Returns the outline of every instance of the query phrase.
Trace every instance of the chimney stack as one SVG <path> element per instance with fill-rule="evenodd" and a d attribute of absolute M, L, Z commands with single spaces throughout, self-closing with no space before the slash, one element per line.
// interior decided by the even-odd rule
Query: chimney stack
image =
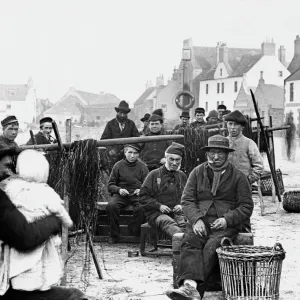
<path fill-rule="evenodd" d="M 275 56 L 275 48 L 276 46 L 273 39 L 268 39 L 261 44 L 262 55 L 265 56 Z"/>
<path fill-rule="evenodd" d="M 163 86 L 164 84 L 164 76 L 161 74 L 160 76 L 156 78 L 156 86 Z"/>
<path fill-rule="evenodd" d="M 278 50 L 278 58 L 281 63 L 285 66 L 286 64 L 285 56 L 286 52 L 286 50 L 282 44 Z"/>
<path fill-rule="evenodd" d="M 219 62 L 229 63 L 228 62 L 228 48 L 226 44 L 227 43 L 223 43 L 219 49 Z"/>
<path fill-rule="evenodd" d="M 152 83 L 151 80 L 147 80 L 146 84 L 145 87 L 146 85 L 146 90 L 152 87 Z"/>
<path fill-rule="evenodd" d="M 294 43 L 294 55 L 296 55 L 300 54 L 300 39 L 299 35 L 297 35 L 295 40 Z"/>

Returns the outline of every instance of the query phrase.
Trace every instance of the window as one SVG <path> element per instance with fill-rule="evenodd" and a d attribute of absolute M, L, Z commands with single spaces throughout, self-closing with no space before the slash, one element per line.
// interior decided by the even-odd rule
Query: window
<path fill-rule="evenodd" d="M 224 83 L 222 83 L 222 93 L 224 93 Z"/>
<path fill-rule="evenodd" d="M 290 102 L 293 102 L 294 98 L 294 83 L 290 83 Z"/>
<path fill-rule="evenodd" d="M 60 126 L 62 123 L 62 121 L 59 121 Z"/>
<path fill-rule="evenodd" d="M 217 108 L 219 105 L 219 101 L 217 101 Z"/>
<path fill-rule="evenodd" d="M 234 92 L 237 92 L 238 88 L 238 85 L 236 80 L 234 83 Z"/>
<path fill-rule="evenodd" d="M 100 120 L 100 116 L 96 116 L 96 120 Z"/>
<path fill-rule="evenodd" d="M 217 93 L 220 93 L 220 83 L 217 83 Z"/>
<path fill-rule="evenodd" d="M 222 67 L 220 70 L 220 76 L 222 76 Z"/>
<path fill-rule="evenodd" d="M 206 85 L 206 94 L 208 94 L 209 89 L 209 85 L 207 83 Z"/>
<path fill-rule="evenodd" d="M 221 101 L 222 106 L 224 103 L 224 101 Z"/>
<path fill-rule="evenodd" d="M 10 89 L 9 91 L 8 89 L 8 95 L 11 96 L 15 96 L 16 95 L 16 91 L 14 89 Z"/>
<path fill-rule="evenodd" d="M 11 104 L 7 104 L 6 107 L 6 109 L 11 109 Z"/>
<path fill-rule="evenodd" d="M 205 105 L 205 110 L 208 111 L 208 102 L 206 102 Z"/>
<path fill-rule="evenodd" d="M 282 71 L 278 71 L 278 75 L 279 77 L 283 77 L 283 72 Z"/>

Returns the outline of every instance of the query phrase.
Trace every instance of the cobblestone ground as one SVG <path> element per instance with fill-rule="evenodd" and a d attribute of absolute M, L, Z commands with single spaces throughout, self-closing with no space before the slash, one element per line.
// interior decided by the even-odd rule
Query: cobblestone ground
<path fill-rule="evenodd" d="M 103 280 L 98 279 L 95 267 L 91 261 L 89 265 L 89 270 L 82 274 L 84 259 L 84 244 L 82 241 L 68 262 L 67 269 L 68 275 L 67 279 L 68 285 L 85 289 L 86 293 L 93 299 L 130 300 L 147 299 L 151 300 L 168 299 L 163 293 L 172 285 L 172 274 L 171 257 L 139 257 L 129 258 L 127 254 L 128 250 L 138 250 L 139 245 L 121 244 L 110 246 L 106 243 L 96 243 L 95 248 L 101 267 L 103 275 Z M 271 214 L 261 215 L 261 207 L 258 198 L 254 196 L 255 207 L 252 219 L 252 229 L 254 233 L 254 245 L 273 246 L 277 241 L 281 243 L 287 254 L 283 264 L 280 288 L 280 300 L 300 300 L 300 260 L 299 256 L 300 242 L 300 214 L 287 213 L 282 209 L 282 205 L 277 201 L 273 204 L 271 197 L 264 197 L 266 212 Z M 300 189 L 300 152 L 298 148 L 294 161 L 290 162 L 284 158 L 282 140 L 275 140 L 277 168 L 282 169 L 284 183 L 286 190 Z M 223 299 L 221 293 L 207 293 L 203 300 Z"/>

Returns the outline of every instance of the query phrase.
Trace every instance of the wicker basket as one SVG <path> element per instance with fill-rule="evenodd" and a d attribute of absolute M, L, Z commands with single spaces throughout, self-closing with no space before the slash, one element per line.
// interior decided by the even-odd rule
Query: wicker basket
<path fill-rule="evenodd" d="M 262 175 L 261 176 L 261 191 L 263 196 L 271 196 L 272 194 L 272 179 L 271 172 L 270 174 L 269 172 Z M 280 169 L 279 169 L 276 171 L 277 179 L 279 187 L 280 194 L 283 194 L 284 190 L 284 186 L 282 177 L 282 173 Z"/>
<path fill-rule="evenodd" d="M 275 300 L 279 299 L 279 290 L 282 262 L 285 257 L 285 252 L 280 243 L 276 243 L 273 247 L 269 247 L 242 245 L 233 245 L 230 239 L 224 238 L 221 243 L 222 247 L 216 249 L 219 259 L 223 293 L 226 300 L 256 300 L 261 299 Z M 229 246 L 224 246 L 224 240 L 229 240 L 231 245 Z"/>
<path fill-rule="evenodd" d="M 299 213 L 300 211 L 300 190 L 295 190 L 293 191 L 289 191 L 284 193 L 283 196 L 283 208 L 288 212 Z"/>

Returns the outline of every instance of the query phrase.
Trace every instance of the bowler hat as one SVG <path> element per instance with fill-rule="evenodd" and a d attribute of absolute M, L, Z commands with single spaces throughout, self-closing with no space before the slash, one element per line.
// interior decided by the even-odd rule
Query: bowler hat
<path fill-rule="evenodd" d="M 139 144 L 126 144 L 124 147 L 124 148 L 129 147 L 130 147 L 138 151 L 139 153 L 141 149 L 141 148 Z"/>
<path fill-rule="evenodd" d="M 226 110 L 227 108 L 225 105 L 221 104 L 219 105 L 218 105 L 217 109 L 222 109 Z"/>
<path fill-rule="evenodd" d="M 208 145 L 204 147 L 201 148 L 201 150 L 208 151 L 212 148 L 220 149 L 225 150 L 228 152 L 232 152 L 236 150 L 229 148 L 229 139 L 221 135 L 214 135 L 208 139 Z"/>
<path fill-rule="evenodd" d="M 230 113 L 225 116 L 225 121 L 232 121 L 242 125 L 246 125 L 247 123 L 247 121 L 243 114 L 240 111 L 236 110 Z"/>
<path fill-rule="evenodd" d="M 186 118 L 190 119 L 190 116 L 188 111 L 183 111 L 181 115 L 180 114 L 180 118 Z"/>
<path fill-rule="evenodd" d="M 184 155 L 185 146 L 184 146 L 181 144 L 174 142 L 166 149 L 165 153 L 171 154 L 175 154 L 180 156 L 183 157 Z"/>
<path fill-rule="evenodd" d="M 143 122 L 148 121 L 150 117 L 150 114 L 148 113 L 146 113 L 143 118 L 139 119 Z"/>
<path fill-rule="evenodd" d="M 14 123 L 18 123 L 18 121 L 16 117 L 14 116 L 9 116 L 7 117 L 1 121 L 2 128 L 3 127 L 5 127 L 10 124 Z"/>
<path fill-rule="evenodd" d="M 117 107 L 115 107 L 116 112 L 117 112 L 121 111 L 125 113 L 129 113 L 131 110 L 129 109 L 129 105 L 126 101 L 122 100 L 119 104 L 119 106 Z"/>
<path fill-rule="evenodd" d="M 216 110 L 211 110 L 213 111 L 210 111 L 206 119 L 208 122 L 209 118 L 213 117 L 214 118 L 218 118 L 218 114 Z"/>
<path fill-rule="evenodd" d="M 198 108 L 196 108 L 195 111 L 195 116 L 197 113 L 201 113 L 205 114 L 205 109 L 200 107 Z"/>
<path fill-rule="evenodd" d="M 40 120 L 40 125 L 41 125 L 47 122 L 52 123 L 53 119 L 50 117 L 45 117 Z"/>
<path fill-rule="evenodd" d="M 149 121 L 156 122 L 156 121 L 160 121 L 162 123 L 163 122 L 163 118 L 159 115 L 155 114 L 152 114 L 149 119 Z"/>

